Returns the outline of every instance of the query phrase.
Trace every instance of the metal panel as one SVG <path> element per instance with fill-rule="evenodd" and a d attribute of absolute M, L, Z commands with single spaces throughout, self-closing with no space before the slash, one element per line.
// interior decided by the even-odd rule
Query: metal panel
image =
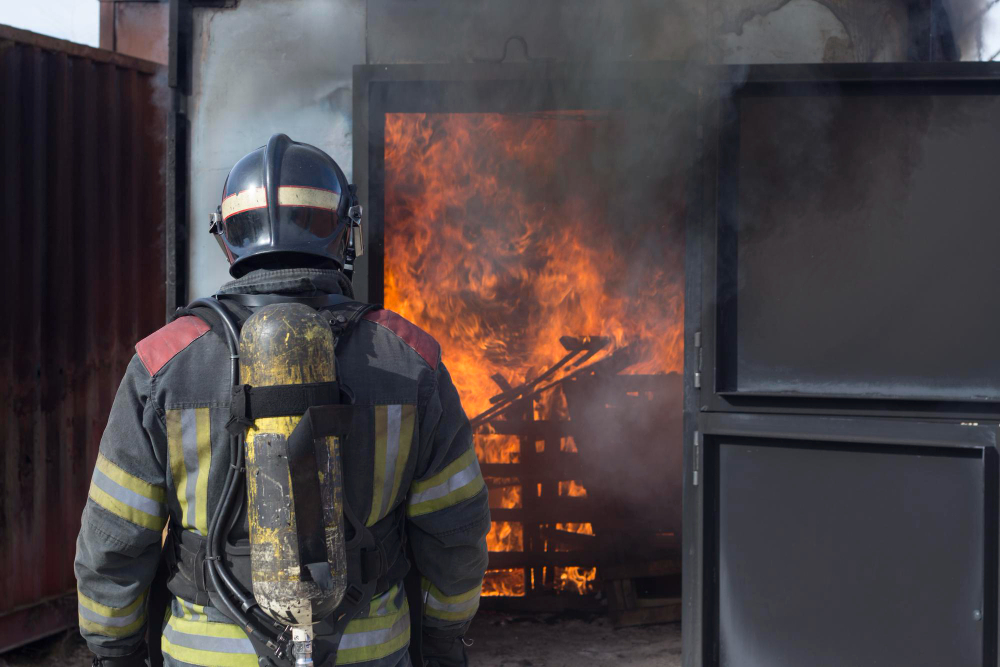
<path fill-rule="evenodd" d="M 705 212 L 704 279 L 705 394 L 702 409 L 884 415 L 899 414 L 980 418 L 1000 413 L 1000 390 L 982 369 L 995 361 L 988 327 L 992 262 L 974 256 L 991 231 L 983 226 L 976 243 L 964 238 L 942 212 L 944 203 L 967 208 L 987 206 L 994 191 L 980 188 L 960 201 L 948 197 L 969 184 L 951 187 L 954 174 L 976 174 L 957 162 L 943 171 L 942 151 L 954 150 L 960 134 L 975 128 L 983 149 L 998 140 L 989 123 L 972 122 L 1000 92 L 1000 68 L 995 64 L 962 65 L 938 63 L 921 65 L 764 66 L 730 70 L 719 78 L 717 104 L 708 119 L 719 126 L 705 158 L 714 170 L 705 180 L 718 190 Z M 787 94 L 792 103 L 837 92 L 845 111 L 876 96 L 918 117 L 912 125 L 910 164 L 921 186 L 897 176 L 864 180 L 885 192 L 883 209 L 897 206 L 899 210 L 869 222 L 858 197 L 826 195 L 826 204 L 788 228 L 741 229 L 752 222 L 744 214 L 739 184 L 748 178 L 738 154 L 742 143 L 737 124 L 739 100 Z M 862 122 L 857 113 L 830 116 L 811 135 L 831 137 L 828 154 L 803 153 L 809 158 L 793 179 L 786 174 L 777 187 L 784 188 L 759 226 L 775 225 L 780 209 L 794 198 L 797 186 L 814 197 L 835 178 L 851 179 L 865 167 L 846 158 L 873 145 L 871 134 L 845 130 Z M 785 247 L 810 230 L 827 230 L 789 256 Z M 754 137 L 781 136 L 788 124 L 774 118 L 775 125 L 755 128 Z M 844 216 L 850 223 L 867 222 L 857 234 L 835 237 Z M 960 223 L 967 229 L 985 221 L 981 214 L 968 213 Z M 864 275 L 845 273 L 844 266 L 869 266 Z M 897 229 L 894 243 L 879 241 L 890 228 Z M 958 326 L 975 310 L 977 326 Z M 942 117 L 946 109 L 957 109 L 958 122 Z M 748 278 L 756 259 L 764 270 Z M 811 173 L 823 182 L 805 185 Z M 786 273 L 803 277 L 789 283 Z M 780 321 L 779 332 L 767 332 Z"/>
<path fill-rule="evenodd" d="M 873 664 L 968 665 L 996 664 L 997 596 L 997 464 L 995 427 L 878 419 L 722 414 L 706 414 L 700 419 L 704 499 L 702 636 L 705 665 L 756 666 Z"/>
<path fill-rule="evenodd" d="M 58 601 L 75 590 L 72 560 L 91 469 L 113 397 L 136 341 L 162 325 L 164 294 L 163 157 L 164 111 L 156 105 L 159 68 L 155 64 L 0 26 L 0 97 L 4 100 L 0 130 L 0 206 L 3 229 L 3 275 L 7 293 L 0 331 L 0 433 L 3 442 L 0 480 L 0 652 L 75 623 L 75 605 Z"/>

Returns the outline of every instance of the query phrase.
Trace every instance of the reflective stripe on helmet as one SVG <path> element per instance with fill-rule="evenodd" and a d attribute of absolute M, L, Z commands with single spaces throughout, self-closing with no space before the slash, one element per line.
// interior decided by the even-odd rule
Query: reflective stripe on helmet
<path fill-rule="evenodd" d="M 332 211 L 336 211 L 340 201 L 340 194 L 330 190 L 305 186 L 280 186 L 278 190 L 278 205 L 285 206 L 308 207 Z M 245 211 L 267 207 L 267 197 L 265 189 L 261 187 L 248 189 L 228 196 L 222 201 L 222 214 L 224 219 Z"/>
<path fill-rule="evenodd" d="M 289 186 L 280 186 L 278 193 L 279 206 L 294 206 L 316 208 L 324 210 L 336 211 L 340 200 L 340 195 L 334 191 L 311 187 Z"/>
<path fill-rule="evenodd" d="M 369 527 L 389 514 L 399 498 L 403 472 L 409 457 L 416 420 L 416 405 L 377 405 L 375 409 L 375 462 L 371 511 L 366 523 Z"/>
<path fill-rule="evenodd" d="M 223 200 L 222 205 L 222 211 L 223 219 L 228 218 L 234 214 L 254 209 L 263 208 L 267 206 L 267 198 L 265 189 L 261 187 L 249 189 L 230 195 Z"/>

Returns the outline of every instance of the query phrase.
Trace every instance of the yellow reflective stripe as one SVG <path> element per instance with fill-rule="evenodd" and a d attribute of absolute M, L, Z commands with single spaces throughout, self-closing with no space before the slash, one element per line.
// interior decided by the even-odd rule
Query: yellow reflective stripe
<path fill-rule="evenodd" d="M 145 481 L 127 472 L 106 458 L 103 454 L 99 452 L 96 465 L 100 471 L 112 480 L 123 487 L 155 502 L 160 503 L 165 503 L 165 489 Z"/>
<path fill-rule="evenodd" d="M 164 653 L 179 661 L 205 667 L 257 667 L 257 658 L 247 636 L 240 627 L 232 624 L 189 620 L 170 615 L 161 637 L 161 648 Z"/>
<path fill-rule="evenodd" d="M 425 594 L 424 598 L 425 602 L 423 612 L 426 616 L 448 621 L 468 620 L 474 616 L 478 609 L 481 591 L 481 583 L 475 587 L 463 593 L 455 595 L 446 595 L 426 578 L 422 578 L 422 587 Z"/>
<path fill-rule="evenodd" d="M 399 444 L 391 497 L 394 506 L 400 496 L 400 489 L 404 470 L 408 461 L 416 422 L 416 405 L 402 405 L 399 429 Z"/>
<path fill-rule="evenodd" d="M 187 483 L 187 471 L 184 459 L 183 440 L 181 421 L 182 409 L 166 410 L 166 417 L 168 452 L 168 461 L 180 509 L 181 523 L 187 528 L 186 520 L 188 505 L 186 493 Z"/>
<path fill-rule="evenodd" d="M 79 617 L 79 625 L 85 632 L 116 638 L 131 636 L 140 630 L 146 621 L 146 615 L 143 605 L 145 601 L 145 592 L 128 605 L 122 608 L 110 607 L 99 603 L 85 596 L 78 591 Z"/>
<path fill-rule="evenodd" d="M 207 493 L 211 459 L 211 443 L 210 408 L 195 408 L 169 409 L 166 413 L 169 466 L 180 510 L 181 523 L 184 528 L 195 531 L 202 535 L 207 535 Z"/>
<path fill-rule="evenodd" d="M 210 408 L 198 408 L 196 412 L 197 446 L 197 452 L 198 468 L 196 484 L 196 505 L 195 528 L 203 535 L 208 535 L 207 504 L 207 491 L 210 468 L 211 454 L 210 414 Z"/>
<path fill-rule="evenodd" d="M 116 608 L 104 605 L 89 598 L 77 589 L 79 604 L 96 613 L 106 617 L 113 618 L 128 616 L 145 601 L 145 592 L 141 594 L 130 604 L 122 608 Z"/>
<path fill-rule="evenodd" d="M 375 409 L 375 457 L 372 496 L 372 505 L 366 525 L 370 527 L 382 517 L 382 501 L 385 483 L 385 472 L 387 448 L 388 413 L 389 406 L 379 404 Z"/>
<path fill-rule="evenodd" d="M 347 625 L 338 650 L 336 665 L 343 665 L 380 659 L 406 647 L 409 641 L 410 632 L 408 604 L 404 602 L 400 609 L 395 613 L 367 618 L 354 619 Z"/>
<path fill-rule="evenodd" d="M 205 621 L 194 621 L 176 617 L 171 615 L 167 624 L 181 633 L 196 635 L 206 637 L 247 640 L 247 635 L 240 627 L 234 624 Z"/>
<path fill-rule="evenodd" d="M 407 510 L 407 516 L 414 517 L 447 508 L 473 497 L 485 486 L 474 450 L 470 449 L 439 472 L 425 480 L 414 482 L 411 486 Z"/>
<path fill-rule="evenodd" d="M 106 626 L 82 617 L 79 618 L 79 626 L 86 632 L 114 638 L 118 638 L 127 637 L 136 634 L 142 627 L 146 620 L 145 613 L 128 625 L 119 627 Z"/>
<path fill-rule="evenodd" d="M 203 667 L 258 667 L 257 655 L 215 652 L 178 646 L 170 642 L 166 637 L 161 636 L 161 649 L 163 653 L 178 661 Z"/>
<path fill-rule="evenodd" d="M 99 487 L 92 481 L 89 493 L 89 498 L 108 511 L 136 525 L 158 532 L 162 531 L 167 518 L 153 515 L 132 507 L 113 497 Z"/>
<path fill-rule="evenodd" d="M 385 616 L 387 614 L 394 614 L 399 611 L 399 607 L 395 602 L 397 597 L 400 597 L 400 584 L 396 584 L 383 594 L 373 597 L 365 617 Z"/>
<path fill-rule="evenodd" d="M 469 466 L 472 462 L 476 461 L 476 457 L 474 449 L 470 449 L 449 464 L 439 472 L 424 480 L 414 481 L 411 487 L 411 492 L 415 493 L 419 493 L 441 484 L 446 481 L 457 473 Z"/>

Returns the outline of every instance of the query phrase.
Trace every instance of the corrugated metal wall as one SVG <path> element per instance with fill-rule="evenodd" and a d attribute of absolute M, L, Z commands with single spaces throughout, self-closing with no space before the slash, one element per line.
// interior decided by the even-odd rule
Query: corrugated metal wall
<path fill-rule="evenodd" d="M 0 618 L 0 652 L 75 623 L 75 583 L 72 566 L 80 516 L 88 491 L 90 474 L 113 397 L 137 341 L 162 325 L 164 308 L 164 163 L 165 111 L 156 104 L 167 77 L 155 64 L 0 26 L 0 212 L 3 291 L 0 301 Z"/>

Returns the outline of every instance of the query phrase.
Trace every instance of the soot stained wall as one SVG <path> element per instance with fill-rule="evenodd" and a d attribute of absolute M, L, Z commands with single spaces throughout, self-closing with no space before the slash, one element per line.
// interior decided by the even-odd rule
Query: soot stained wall
<path fill-rule="evenodd" d="M 294 140 L 314 144 L 329 153 L 351 177 L 351 67 L 365 61 L 365 0 L 242 0 L 235 9 L 197 9 L 194 14 L 194 56 L 193 93 L 188 104 L 192 127 L 191 218 L 189 298 L 211 294 L 229 278 L 227 264 L 214 239 L 208 233 L 208 216 L 220 204 L 222 188 L 229 170 L 241 156 L 265 143 L 273 133 L 284 132 Z"/>

